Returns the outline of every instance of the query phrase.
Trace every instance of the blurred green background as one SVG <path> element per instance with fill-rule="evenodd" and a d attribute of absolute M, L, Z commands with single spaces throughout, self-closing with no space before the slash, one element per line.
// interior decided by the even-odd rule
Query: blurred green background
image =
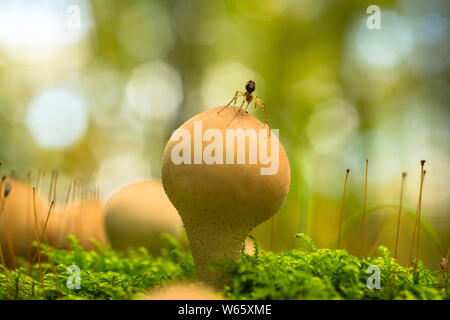
<path fill-rule="evenodd" d="M 275 227 L 273 249 L 277 251 L 299 246 L 294 233 L 307 232 L 320 247 L 335 247 L 345 169 L 350 168 L 344 219 L 343 247 L 356 255 L 362 254 L 360 214 L 363 206 L 365 158 L 369 159 L 366 235 L 366 254 L 374 254 L 377 246 L 383 244 L 393 251 L 402 171 L 408 172 L 404 202 L 410 212 L 403 211 L 399 257 L 401 264 L 406 262 L 419 190 L 420 160 L 427 159 L 422 212 L 432 231 L 421 233 L 421 256 L 433 270 L 438 268 L 440 258 L 446 255 L 450 244 L 449 159 L 449 2 L 444 0 L 352 1 L 309 0 L 191 1 L 113 1 L 107 0 L 79 1 L 1 1 L 0 6 L 0 159 L 3 163 L 2 171 L 26 178 L 29 171 L 34 182 L 39 168 L 48 174 L 55 169 L 59 171 L 61 191 L 74 176 L 99 187 L 104 200 L 123 184 L 143 178 L 159 178 L 162 153 L 171 132 L 194 114 L 229 101 L 236 89 L 243 90 L 246 80 L 255 79 L 257 95 L 265 101 L 272 128 L 280 128 L 280 138 L 289 156 L 292 182 L 287 201 L 273 222 Z M 381 7 L 381 30 L 369 30 L 366 25 L 369 15 L 366 10 L 371 3 Z M 270 248 L 271 220 L 256 229 L 254 233 L 264 248 Z M 252 108 L 251 112 L 263 120 L 262 112 Z"/>

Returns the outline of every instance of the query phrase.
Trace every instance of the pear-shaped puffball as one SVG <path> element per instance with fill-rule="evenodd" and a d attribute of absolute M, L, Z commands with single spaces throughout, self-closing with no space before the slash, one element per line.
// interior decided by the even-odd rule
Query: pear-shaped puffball
<path fill-rule="evenodd" d="M 178 284 L 173 284 L 163 287 L 154 290 L 137 298 L 139 300 L 222 300 L 223 298 L 217 293 L 212 289 L 206 286 L 200 284 L 190 283 L 180 283 Z"/>
<path fill-rule="evenodd" d="M 166 193 L 180 214 L 186 229 L 195 263 L 197 277 L 206 283 L 215 285 L 220 276 L 220 271 L 210 271 L 210 264 L 221 260 L 225 255 L 233 259 L 238 259 L 241 249 L 248 234 L 254 227 L 272 217 L 282 205 L 287 195 L 290 184 L 290 169 L 286 152 L 275 134 L 270 132 L 258 119 L 246 112 L 239 112 L 237 107 L 228 106 L 210 109 L 191 118 L 175 131 L 165 148 L 162 167 L 162 179 Z"/>
<path fill-rule="evenodd" d="M 49 244 L 57 248 L 70 248 L 70 244 L 66 237 L 69 235 L 74 235 L 78 240 L 81 246 L 88 251 L 96 248 L 91 240 L 95 239 L 100 245 L 105 246 L 107 245 L 107 239 L 104 226 L 104 209 L 101 203 L 97 200 L 87 200 L 64 211 L 57 211 L 52 214 L 48 223 L 47 231 Z"/>
<path fill-rule="evenodd" d="M 36 227 L 33 202 L 33 190 L 29 185 L 14 178 L 6 178 L 0 185 L 0 242 L 7 266 L 12 266 L 14 260 L 11 251 L 15 256 L 30 257 L 35 253 L 32 244 L 33 241 L 37 240 L 36 233 Z M 35 202 L 38 231 L 40 236 L 43 228 L 46 212 L 36 191 L 36 198 Z"/>
<path fill-rule="evenodd" d="M 142 246 L 148 249 L 151 254 L 155 255 L 159 255 L 162 247 L 168 245 L 160 235 L 167 233 L 177 238 L 181 235 L 183 228 L 182 222 L 175 208 L 167 197 L 160 182 L 156 180 L 145 180 L 136 183 L 130 184 L 122 188 L 118 191 L 107 201 L 105 211 L 105 225 L 108 238 L 113 248 L 120 249 L 125 249 L 129 247 L 138 247 Z"/>

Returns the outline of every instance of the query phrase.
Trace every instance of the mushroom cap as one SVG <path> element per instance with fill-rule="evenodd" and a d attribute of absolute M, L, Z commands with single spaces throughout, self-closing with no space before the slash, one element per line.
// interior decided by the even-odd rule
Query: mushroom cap
<path fill-rule="evenodd" d="M 257 164 L 248 164 L 249 147 L 247 142 L 246 149 L 246 164 L 183 164 L 175 164 L 171 159 L 172 148 L 179 143 L 172 139 L 167 144 L 163 157 L 162 174 L 163 184 L 166 192 L 172 202 L 178 210 L 182 210 L 184 215 L 191 213 L 209 219 L 219 218 L 222 214 L 226 214 L 229 220 L 241 220 L 252 228 L 258 224 L 270 218 L 280 208 L 286 197 L 290 186 L 290 169 L 288 159 L 283 146 L 279 142 L 279 169 L 277 173 L 272 175 L 262 175 L 260 169 L 269 166 L 261 164 L 259 160 Z M 224 139 L 224 150 L 225 146 L 226 129 L 267 129 L 259 120 L 249 113 L 238 114 L 231 123 L 227 125 L 234 116 L 238 108 L 230 106 L 218 113 L 221 107 L 210 109 L 191 118 L 182 125 L 179 129 L 187 129 L 194 137 L 194 121 L 202 121 L 203 132 L 209 129 L 219 129 Z M 268 137 L 270 149 L 270 141 L 279 139 L 273 133 Z M 194 139 L 191 137 L 191 150 L 194 150 Z M 203 151 L 209 143 L 203 142 Z M 236 156 L 236 143 L 233 149 Z M 223 150 L 224 158 L 227 151 Z M 194 157 L 193 151 L 190 158 Z"/>
<path fill-rule="evenodd" d="M 0 193 L 0 209 L 3 202 L 3 210 L 0 216 L 0 242 L 8 265 L 11 261 L 7 239 L 9 235 L 13 249 L 16 256 L 21 256 L 25 257 L 33 253 L 32 241 L 36 240 L 35 233 L 35 222 L 33 202 L 33 189 L 26 183 L 13 178 L 7 178 L 3 184 Z M 44 225 L 46 213 L 41 201 L 36 191 L 36 215 L 40 232 Z M 10 187 L 10 191 L 6 199 L 4 196 L 4 191 L 7 182 Z"/>
<path fill-rule="evenodd" d="M 147 294 L 138 297 L 139 300 L 219 300 L 223 299 L 220 295 L 210 288 L 201 284 L 191 283 L 179 283 L 177 284 L 172 284 L 156 289 L 152 291 Z"/>
<path fill-rule="evenodd" d="M 220 106 L 200 113 L 185 122 L 179 129 L 185 129 L 191 135 L 191 164 L 176 164 L 172 159 L 172 151 L 177 150 L 180 140 L 172 137 L 167 144 L 164 152 L 162 168 L 162 179 L 166 193 L 180 214 L 185 225 L 196 265 L 197 273 L 208 282 L 206 264 L 219 258 L 225 254 L 234 259 L 238 257 L 244 241 L 249 232 L 256 226 L 273 216 L 283 204 L 289 190 L 290 182 L 290 168 L 285 150 L 274 133 L 269 134 L 268 129 L 256 118 L 247 112 L 239 112 L 237 107 L 228 106 L 222 110 Z M 231 152 L 227 146 L 227 129 L 242 129 L 246 131 L 252 128 L 257 134 L 258 153 L 261 150 L 269 152 L 272 145 L 278 143 L 278 158 L 275 152 L 273 162 L 277 161 L 278 169 L 274 174 L 263 175 L 261 169 L 271 165 L 262 163 L 259 154 L 256 164 L 249 163 L 250 145 L 248 138 L 245 148 L 245 164 L 236 164 L 237 143 L 234 144 L 235 164 L 226 164 L 226 155 Z M 199 164 L 194 164 L 195 145 L 198 141 L 194 131 L 195 121 L 200 121 L 202 126 L 202 137 L 206 130 L 217 129 L 223 137 L 223 164 L 208 164 L 203 161 Z M 202 154 L 211 142 L 203 142 Z M 266 141 L 267 149 L 259 142 Z M 259 129 L 267 129 L 262 134 Z"/>
<path fill-rule="evenodd" d="M 103 246 L 107 246 L 107 239 L 105 231 L 103 217 L 104 213 L 104 209 L 101 203 L 96 200 L 88 200 L 64 211 L 63 210 L 52 213 L 48 223 L 47 232 L 49 244 L 57 248 L 64 248 L 68 249 L 71 247 L 67 237 L 69 235 L 74 235 L 77 239 L 82 247 L 87 250 L 91 250 L 96 248 L 90 239 L 94 239 Z"/>
<path fill-rule="evenodd" d="M 147 248 L 149 252 L 155 255 L 160 254 L 160 250 L 166 244 L 161 234 L 167 233 L 177 238 L 181 235 L 183 228 L 182 222 L 175 208 L 167 197 L 161 183 L 156 180 L 145 180 L 136 183 L 130 184 L 122 188 L 118 191 L 107 201 L 105 209 L 105 225 L 109 241 L 114 248 L 121 249 L 142 246 Z"/>

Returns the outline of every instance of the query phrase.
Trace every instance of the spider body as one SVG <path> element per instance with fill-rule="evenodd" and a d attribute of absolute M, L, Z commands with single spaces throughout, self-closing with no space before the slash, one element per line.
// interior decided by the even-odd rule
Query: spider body
<path fill-rule="evenodd" d="M 245 87 L 249 95 L 250 93 L 250 96 L 252 92 L 255 91 L 255 86 L 256 88 L 255 82 L 253 80 L 249 80 L 246 85 L 246 87 Z"/>
<path fill-rule="evenodd" d="M 248 103 L 247 104 L 244 108 L 244 110 L 248 108 L 249 104 L 253 101 L 255 102 L 255 106 L 260 106 L 264 113 L 265 117 L 265 125 L 269 126 L 268 119 L 265 107 L 264 102 L 255 95 L 252 93 L 255 91 L 256 85 L 254 81 L 253 80 L 249 80 L 246 84 L 245 88 L 247 92 L 236 91 L 235 95 L 230 102 L 217 112 L 219 113 L 232 104 L 235 105 L 239 97 L 243 97 L 244 98 L 238 111 L 231 121 L 229 122 L 231 123 L 239 112 L 240 112 L 246 102 Z"/>
<path fill-rule="evenodd" d="M 252 92 L 255 91 L 255 87 L 256 87 L 255 83 L 253 80 L 249 80 L 245 86 L 246 90 L 244 97 L 246 102 L 250 103 L 253 99 L 253 97 Z"/>

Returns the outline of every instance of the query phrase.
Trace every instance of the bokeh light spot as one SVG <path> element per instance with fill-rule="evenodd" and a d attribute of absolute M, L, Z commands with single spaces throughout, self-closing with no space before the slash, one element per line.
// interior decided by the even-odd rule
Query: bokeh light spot
<path fill-rule="evenodd" d="M 83 98 L 71 89 L 60 87 L 38 94 L 31 102 L 28 108 L 26 116 L 26 124 L 33 136 L 40 145 L 47 148 L 56 148 L 67 147 L 73 144 L 86 130 L 88 121 L 88 117 L 86 104 Z"/>
<path fill-rule="evenodd" d="M 349 141 L 351 137 L 355 135 L 359 124 L 359 117 L 355 108 L 342 100 L 336 99 L 332 99 L 316 106 L 316 110 L 312 115 L 306 129 L 306 134 L 314 149 L 317 151 L 325 153 L 331 153 L 342 150 L 342 149 Z"/>
<path fill-rule="evenodd" d="M 407 19 L 395 13 L 384 10 L 382 14 L 381 23 L 381 29 L 377 30 L 369 30 L 366 25 L 366 15 L 362 20 L 358 20 L 356 34 L 350 37 L 355 40 L 356 52 L 363 62 L 373 67 L 394 67 L 405 57 L 411 52 L 414 44 L 414 39 L 411 26 Z"/>
<path fill-rule="evenodd" d="M 140 157 L 134 153 L 120 153 L 107 158 L 102 161 L 100 168 L 97 174 L 96 182 L 100 189 L 101 194 L 104 196 L 105 201 L 116 191 L 125 185 L 129 183 L 144 179 L 148 179 L 151 178 L 151 170 L 149 164 Z"/>
<path fill-rule="evenodd" d="M 157 60 L 147 64 L 141 65 L 135 68 L 126 89 L 126 108 L 135 118 L 154 119 L 164 119 L 174 115 L 183 99 L 183 92 L 180 74 L 172 67 L 163 61 Z"/>
<path fill-rule="evenodd" d="M 11 60 L 21 62 L 39 61 L 49 57 L 61 49 L 80 40 L 92 26 L 92 20 L 90 3 L 85 0 L 38 1 L 30 0 L 14 1 L 16 0 L 5 0 L 0 2 L 0 47 Z"/>

